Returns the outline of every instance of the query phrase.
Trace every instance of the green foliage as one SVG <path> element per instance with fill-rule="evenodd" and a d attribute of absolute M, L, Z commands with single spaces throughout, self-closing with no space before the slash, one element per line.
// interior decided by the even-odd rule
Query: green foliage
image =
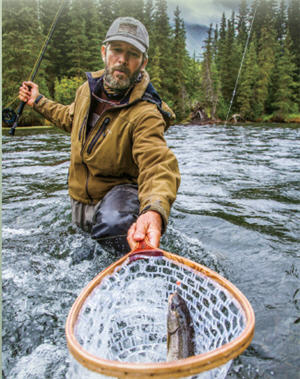
<path fill-rule="evenodd" d="M 237 100 L 239 112 L 243 119 L 254 120 L 257 118 L 256 109 L 256 100 L 254 95 L 256 91 L 256 83 L 258 75 L 257 52 L 256 44 L 254 39 L 250 44 L 248 53 L 246 57 L 240 81 L 240 84 L 238 89 Z"/>
<path fill-rule="evenodd" d="M 75 76 L 70 78 L 66 77 L 61 78 L 61 80 L 56 79 L 55 82 L 55 101 L 66 105 L 72 103 L 74 100 L 76 91 L 79 87 L 79 86 L 83 84 L 84 81 L 81 76 Z"/>
<path fill-rule="evenodd" d="M 208 36 L 205 42 L 205 49 L 204 58 L 202 64 L 201 83 L 203 92 L 202 101 L 202 105 L 206 111 L 206 113 L 210 115 L 212 119 L 216 119 L 217 106 L 219 102 L 221 94 L 221 83 L 219 79 L 219 74 L 215 63 L 213 60 L 214 54 L 212 35 L 212 24 L 208 32 Z"/>
<path fill-rule="evenodd" d="M 2 78 L 3 82 L 2 91 L 3 108 L 14 104 L 15 108 L 17 107 L 19 102 L 17 97 L 19 88 L 23 81 L 30 79 L 32 72 L 44 40 L 37 16 L 37 9 L 35 0 L 4 0 L 2 6 L 2 10 L 5 17 L 3 17 L 2 62 Z M 40 123 L 42 118 L 30 109 L 26 107 L 23 113 L 22 122 L 28 124 L 35 122 Z M 44 77 L 45 73 L 42 66 L 36 79 L 40 81 L 40 90 L 47 95 L 49 94 Z"/>
<path fill-rule="evenodd" d="M 278 59 L 276 66 L 276 72 L 275 77 L 277 86 L 275 91 L 273 105 L 275 113 L 275 117 L 280 120 L 284 120 L 290 113 L 296 113 L 298 110 L 298 106 L 294 94 L 299 84 L 294 81 L 293 74 L 295 71 L 296 66 L 294 62 L 295 58 L 291 51 L 292 46 L 291 41 L 289 33 L 284 41 L 283 50 Z"/>
<path fill-rule="evenodd" d="M 257 80 L 255 88 L 256 96 L 256 103 L 257 113 L 260 114 L 264 113 L 266 110 L 266 106 L 268 99 L 271 76 L 274 68 L 275 62 L 275 55 L 277 47 L 276 42 L 274 36 L 274 32 L 272 28 L 263 27 L 260 34 L 260 38 L 258 42 L 259 45 L 257 58 L 258 70 Z"/>
<path fill-rule="evenodd" d="M 149 73 L 151 78 L 152 83 L 156 89 L 156 90 L 160 92 L 162 82 L 163 74 L 160 62 L 161 56 L 160 49 L 158 45 L 157 45 L 155 49 L 152 61 L 152 64 L 149 69 Z"/>
<path fill-rule="evenodd" d="M 173 59 L 172 72 L 169 74 L 174 78 L 176 78 L 176 80 L 172 82 L 172 86 L 170 86 L 173 96 L 172 96 L 176 113 L 179 120 L 185 118 L 187 110 L 186 104 L 188 95 L 187 97 L 186 83 L 187 79 L 186 72 L 185 68 L 188 61 L 188 55 L 185 46 L 185 31 L 184 22 L 181 16 L 180 11 L 178 5 L 174 13 L 174 22 L 175 24 L 173 32 L 173 44 L 172 42 Z"/>
<path fill-rule="evenodd" d="M 245 0 L 241 0 L 239 9 L 237 34 L 233 32 L 234 17 L 226 21 L 223 14 L 219 31 L 215 60 L 221 79 L 222 94 L 229 110 L 229 100 L 234 88 L 234 82 L 237 77 L 237 72 L 244 55 L 243 51 L 246 45 L 250 31 L 249 27 L 255 14 L 250 43 L 247 50 L 239 79 L 234 101 L 232 105 L 231 113 L 240 113 L 243 118 L 251 120 L 268 119 L 265 114 L 271 114 L 273 118 L 285 120 L 290 112 L 297 112 L 299 101 L 299 71 L 298 53 L 300 44 L 299 37 L 299 25 L 300 19 L 299 0 L 291 0 L 288 9 L 286 0 L 257 0 L 253 1 L 248 11 Z M 288 37 L 288 30 L 293 30 L 293 36 Z"/>
<path fill-rule="evenodd" d="M 147 70 L 154 86 L 163 100 L 171 106 L 177 115 L 177 121 L 185 119 L 195 104 L 202 106 L 212 117 L 225 119 L 231 103 L 231 113 L 240 113 L 243 118 L 252 120 L 266 119 L 266 114 L 286 120 L 291 112 L 297 114 L 300 104 L 299 84 L 300 72 L 300 4 L 299 0 L 241 0 L 237 14 L 233 13 L 228 20 L 223 13 L 219 25 L 211 26 L 206 40 L 201 62 L 189 56 L 186 50 L 186 38 L 185 27 L 180 8 L 176 7 L 173 20 L 169 21 L 167 0 L 65 0 L 64 10 L 53 35 L 35 81 L 39 84 L 41 93 L 65 104 L 72 102 L 77 88 L 85 79 L 85 72 L 98 70 L 104 67 L 101 57 L 101 46 L 110 25 L 115 18 L 121 16 L 132 16 L 143 22 L 149 31 L 150 44 Z M 5 106 L 17 99 L 18 89 L 22 81 L 28 78 L 62 0 L 2 0 L 3 24 L 3 102 Z M 41 123 L 40 115 L 26 108 L 22 119 L 23 123 Z M 244 52 L 254 12 L 255 16 L 249 45 L 245 57 Z M 233 94 L 238 74 L 239 78 L 236 93 Z M 241 72 L 240 67 L 243 56 L 244 60 Z"/>
<path fill-rule="evenodd" d="M 64 75 L 73 76 L 82 76 L 83 79 L 86 71 L 94 71 L 99 70 L 100 67 L 103 67 L 102 59 L 100 53 L 100 48 L 99 35 L 103 34 L 104 30 L 101 29 L 101 23 L 99 23 L 98 10 L 94 0 L 73 0 L 69 11 L 70 21 L 69 27 L 66 33 L 67 43 L 66 55 L 69 62 L 73 63 L 64 73 Z M 81 32 L 77 33 L 79 29 Z"/>

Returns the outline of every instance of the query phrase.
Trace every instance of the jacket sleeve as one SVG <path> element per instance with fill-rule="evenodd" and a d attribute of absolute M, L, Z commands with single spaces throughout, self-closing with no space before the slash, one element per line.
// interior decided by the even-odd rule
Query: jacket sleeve
<path fill-rule="evenodd" d="M 43 96 L 39 101 L 39 102 L 34 104 L 33 109 L 35 110 L 56 126 L 64 131 L 71 132 L 74 113 L 75 102 L 69 105 L 63 105 L 54 101 L 50 100 Z"/>
<path fill-rule="evenodd" d="M 177 160 L 174 154 L 167 146 L 164 136 L 165 122 L 158 110 L 150 112 L 144 112 L 136 126 L 133 133 L 133 158 L 139 169 L 138 181 L 140 208 L 140 213 L 144 213 L 149 210 L 153 210 L 159 212 L 162 217 L 163 223 L 163 232 L 165 231 L 167 224 L 171 206 L 175 199 L 180 182 L 180 175 Z"/>

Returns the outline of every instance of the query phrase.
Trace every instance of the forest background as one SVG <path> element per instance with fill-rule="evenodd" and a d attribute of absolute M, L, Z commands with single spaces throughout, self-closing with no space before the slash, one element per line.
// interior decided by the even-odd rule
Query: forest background
<path fill-rule="evenodd" d="M 64 9 L 35 80 L 44 95 L 64 104 L 73 102 L 76 90 L 86 79 L 85 72 L 98 70 L 104 67 L 100 54 L 101 44 L 112 21 L 118 16 L 132 16 L 143 22 L 149 33 L 150 41 L 148 71 L 154 86 L 161 96 L 176 112 L 177 122 L 188 121 L 197 110 L 204 111 L 211 120 L 224 120 L 237 112 L 243 121 L 257 121 L 300 122 L 300 31 L 300 0 L 255 0 L 248 4 L 246 0 L 241 0 L 237 11 L 228 18 L 220 14 L 220 24 L 210 25 L 204 44 L 202 57 L 189 56 L 186 46 L 186 31 L 180 8 L 176 8 L 172 20 L 168 15 L 168 5 L 166 0 L 65 0 Z M 21 82 L 29 77 L 60 4 L 61 0 L 2 0 L 2 99 L 4 107 L 16 108 L 18 103 L 17 94 Z M 46 122 L 39 114 L 26 107 L 19 124 L 24 125 L 38 125 Z"/>

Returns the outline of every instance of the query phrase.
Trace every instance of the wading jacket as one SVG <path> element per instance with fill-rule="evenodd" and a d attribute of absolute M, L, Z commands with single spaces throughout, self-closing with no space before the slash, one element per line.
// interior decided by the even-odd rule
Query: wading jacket
<path fill-rule="evenodd" d="M 180 176 L 176 158 L 168 147 L 164 138 L 164 133 L 174 115 L 168 106 L 162 102 L 150 82 L 148 74 L 144 70 L 142 80 L 137 83 L 131 92 L 129 99 L 116 106 L 103 112 L 96 124 L 87 135 L 86 131 L 91 101 L 91 95 L 104 72 L 102 71 L 87 74 L 88 80 L 77 90 L 74 102 L 68 106 L 60 104 L 43 97 L 34 105 L 34 109 L 59 128 L 71 133 L 71 155 L 68 181 L 69 185 L 69 193 L 72 198 L 86 204 L 96 204 L 115 185 L 130 183 L 138 184 L 138 190 L 140 205 L 140 212 L 155 210 L 161 214 L 165 230 L 169 216 L 170 208 L 176 196 L 180 181 Z"/>

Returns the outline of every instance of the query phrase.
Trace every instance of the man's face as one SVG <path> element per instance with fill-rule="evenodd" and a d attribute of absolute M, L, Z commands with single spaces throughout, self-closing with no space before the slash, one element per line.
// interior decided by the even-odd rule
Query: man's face
<path fill-rule="evenodd" d="M 102 57 L 105 63 L 105 80 L 111 88 L 122 90 L 130 87 L 135 81 L 140 71 L 148 64 L 146 59 L 143 60 L 143 54 L 133 46 L 125 42 L 119 41 L 113 41 L 107 46 L 102 46 Z"/>

